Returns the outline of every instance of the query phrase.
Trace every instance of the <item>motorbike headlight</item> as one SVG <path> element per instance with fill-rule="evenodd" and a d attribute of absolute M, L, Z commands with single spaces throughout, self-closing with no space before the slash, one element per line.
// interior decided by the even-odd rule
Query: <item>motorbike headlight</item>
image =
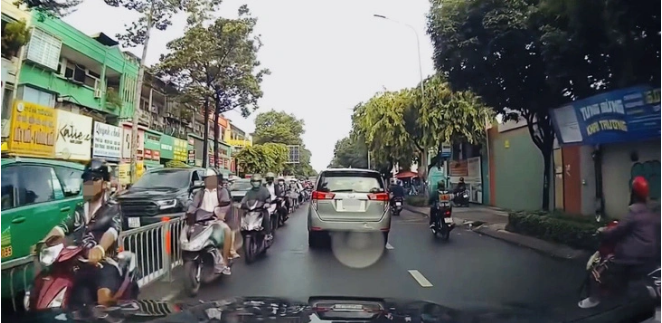
<path fill-rule="evenodd" d="M 51 265 L 55 262 L 59 255 L 62 250 L 63 250 L 64 246 L 63 244 L 58 244 L 56 245 L 42 249 L 39 254 L 39 260 L 42 266 L 47 267 Z"/>
<path fill-rule="evenodd" d="M 175 207 L 177 205 L 177 201 L 176 199 L 172 199 L 170 200 L 165 200 L 157 201 L 156 203 L 159 207 L 161 209 L 166 209 Z"/>

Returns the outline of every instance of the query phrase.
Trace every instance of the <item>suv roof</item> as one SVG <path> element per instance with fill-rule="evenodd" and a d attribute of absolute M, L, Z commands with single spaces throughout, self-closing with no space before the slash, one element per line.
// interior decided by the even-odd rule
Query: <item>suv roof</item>
<path fill-rule="evenodd" d="M 84 169 L 84 164 L 75 162 L 50 159 L 32 158 L 15 157 L 11 157 L 5 158 L 3 157 L 0 162 L 0 165 L 8 165 L 18 163 L 30 163 L 43 164 L 53 166 L 59 166 L 72 168 L 79 169 Z"/>
<path fill-rule="evenodd" d="M 325 172 L 331 171 L 336 172 L 363 172 L 381 174 L 377 171 L 369 169 L 353 168 L 327 168 L 320 172 L 318 176 Z"/>

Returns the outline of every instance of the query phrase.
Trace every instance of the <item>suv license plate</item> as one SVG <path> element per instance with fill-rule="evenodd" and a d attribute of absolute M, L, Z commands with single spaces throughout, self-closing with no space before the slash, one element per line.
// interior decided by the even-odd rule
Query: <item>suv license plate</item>
<path fill-rule="evenodd" d="M 128 220 L 128 226 L 131 228 L 137 228 L 141 226 L 140 219 L 141 218 L 135 217 L 129 217 Z"/>
<path fill-rule="evenodd" d="M 444 222 L 447 224 L 452 224 L 453 222 L 452 218 L 444 218 Z"/>

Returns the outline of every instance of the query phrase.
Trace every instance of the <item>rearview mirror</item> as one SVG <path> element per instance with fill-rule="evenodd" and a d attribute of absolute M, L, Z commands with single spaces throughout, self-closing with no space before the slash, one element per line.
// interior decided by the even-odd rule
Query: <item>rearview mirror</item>
<path fill-rule="evenodd" d="M 197 180 L 193 182 L 192 189 L 203 188 L 205 186 L 204 181 L 201 180 Z"/>

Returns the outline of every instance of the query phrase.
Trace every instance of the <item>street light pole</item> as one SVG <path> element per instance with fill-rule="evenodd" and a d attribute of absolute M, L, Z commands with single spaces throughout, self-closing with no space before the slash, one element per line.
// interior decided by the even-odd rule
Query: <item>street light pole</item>
<path fill-rule="evenodd" d="M 412 30 L 416 38 L 417 48 L 418 61 L 419 69 L 420 83 L 420 87 L 422 96 L 422 100 L 425 96 L 424 85 L 424 80 L 422 68 L 421 50 L 420 45 L 420 40 L 419 35 L 415 28 L 409 24 L 405 23 L 395 20 L 389 18 L 383 15 L 375 14 L 373 16 L 377 18 L 388 20 L 405 26 Z"/>

